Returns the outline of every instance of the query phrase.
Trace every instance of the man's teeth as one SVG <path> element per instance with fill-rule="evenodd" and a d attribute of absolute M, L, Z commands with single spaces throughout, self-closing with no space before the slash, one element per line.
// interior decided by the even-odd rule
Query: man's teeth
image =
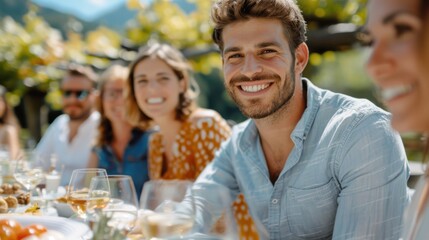
<path fill-rule="evenodd" d="M 383 100 L 388 101 L 400 95 L 405 94 L 411 91 L 414 88 L 410 85 L 401 85 L 403 86 L 399 86 L 388 88 L 381 90 L 381 95 L 383 99 Z"/>
<path fill-rule="evenodd" d="M 151 98 L 147 99 L 147 102 L 150 104 L 158 104 L 163 102 L 164 100 L 165 99 L 158 97 L 160 98 Z"/>
<path fill-rule="evenodd" d="M 257 92 L 262 90 L 268 87 L 270 85 L 268 84 L 262 84 L 260 85 L 249 85 L 247 86 L 243 85 L 241 86 L 242 90 L 244 90 L 246 92 Z"/>

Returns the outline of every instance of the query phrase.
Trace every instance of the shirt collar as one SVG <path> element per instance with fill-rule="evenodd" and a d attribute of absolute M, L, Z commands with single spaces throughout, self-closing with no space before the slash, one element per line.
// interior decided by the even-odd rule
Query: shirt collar
<path fill-rule="evenodd" d="M 297 124 L 291 135 L 292 139 L 296 145 L 297 141 L 305 141 L 306 137 L 308 134 L 315 120 L 315 118 L 320 106 L 321 97 L 321 93 L 320 89 L 315 86 L 306 78 L 302 78 L 303 90 L 306 94 L 307 100 L 307 105 L 301 118 Z"/>

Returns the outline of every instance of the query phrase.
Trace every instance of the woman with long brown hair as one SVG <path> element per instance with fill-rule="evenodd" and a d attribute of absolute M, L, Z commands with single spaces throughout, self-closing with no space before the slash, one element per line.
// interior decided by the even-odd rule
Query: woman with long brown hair
<path fill-rule="evenodd" d="M 128 118 L 133 124 L 145 127 L 153 123 L 159 127 L 159 132 L 153 134 L 150 139 L 149 170 L 150 179 L 180 179 L 195 180 L 208 163 L 213 159 L 215 151 L 220 147 L 221 142 L 230 135 L 230 128 L 226 121 L 215 111 L 198 107 L 196 103 L 197 87 L 192 75 L 191 67 L 180 51 L 169 45 L 156 43 L 143 48 L 134 62 L 130 65 L 130 72 L 127 84 Z"/>
<path fill-rule="evenodd" d="M 392 127 L 401 132 L 418 132 L 426 135 L 429 134 L 429 71 L 427 65 L 429 58 L 429 2 L 425 0 L 370 0 L 368 6 L 368 18 L 366 29 L 368 40 L 372 48 L 372 52 L 366 66 L 368 72 L 374 80 L 383 101 L 392 114 Z M 417 184 L 413 198 L 405 214 L 404 222 L 403 239 L 427 239 L 429 235 L 429 168 L 426 167 L 426 171 Z M 425 157 L 428 158 L 426 149 Z M 429 142 L 425 143 L 429 146 Z"/>

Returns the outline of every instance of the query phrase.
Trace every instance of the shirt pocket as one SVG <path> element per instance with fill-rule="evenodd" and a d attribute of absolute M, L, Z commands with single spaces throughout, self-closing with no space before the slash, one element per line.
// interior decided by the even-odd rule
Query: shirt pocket
<path fill-rule="evenodd" d="M 288 197 L 286 200 L 287 219 L 291 232 L 297 236 L 307 239 L 318 239 L 329 238 L 332 234 L 334 225 L 337 206 L 337 199 L 339 191 L 335 184 L 333 179 L 331 179 L 326 183 L 310 189 L 302 189 L 291 187 L 288 190 Z"/>

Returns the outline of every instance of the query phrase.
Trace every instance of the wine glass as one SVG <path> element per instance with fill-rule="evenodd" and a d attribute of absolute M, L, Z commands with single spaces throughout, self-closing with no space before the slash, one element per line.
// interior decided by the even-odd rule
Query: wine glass
<path fill-rule="evenodd" d="M 110 190 L 109 185 L 107 179 L 107 173 L 105 169 L 93 168 L 89 168 L 85 169 L 77 169 L 73 171 L 67 191 L 66 196 L 67 202 L 73 210 L 77 215 L 77 217 L 87 221 L 88 213 L 87 215 L 87 210 L 96 211 L 105 207 L 106 207 L 109 201 L 110 194 Z M 104 184 L 101 180 L 97 183 L 93 183 L 92 180 L 95 177 L 105 179 Z"/>
<path fill-rule="evenodd" d="M 108 203 L 106 208 L 103 209 L 102 213 L 110 217 L 108 224 L 109 226 L 118 230 L 124 235 L 126 235 L 134 228 L 135 222 L 137 218 L 138 204 L 137 196 L 135 188 L 133 181 L 131 177 L 126 175 L 109 175 L 107 181 L 110 187 L 110 199 Z M 94 185 L 102 184 L 107 180 L 101 177 L 97 177 L 92 180 Z"/>
<path fill-rule="evenodd" d="M 24 155 L 15 160 L 11 160 L 11 164 L 14 178 L 18 182 L 23 185 L 26 190 L 31 193 L 36 186 L 43 181 L 44 177 L 44 163 L 40 157 L 36 153 L 31 151 L 27 151 Z"/>
<path fill-rule="evenodd" d="M 192 233 L 195 216 L 195 206 L 192 191 L 192 182 L 184 180 L 153 180 L 145 183 L 143 189 L 141 197 L 141 204 L 142 214 L 139 215 L 143 235 L 148 239 L 156 239 L 160 238 L 165 239 L 184 238 Z"/>
<path fill-rule="evenodd" d="M 193 188 L 193 192 L 195 200 L 196 210 L 196 219 L 195 228 L 196 232 L 191 236 L 195 239 L 203 239 L 230 240 L 239 239 L 237 225 L 233 213 L 233 202 L 230 195 L 230 191 L 224 186 L 216 184 L 212 184 L 200 188 L 197 184 Z"/>

